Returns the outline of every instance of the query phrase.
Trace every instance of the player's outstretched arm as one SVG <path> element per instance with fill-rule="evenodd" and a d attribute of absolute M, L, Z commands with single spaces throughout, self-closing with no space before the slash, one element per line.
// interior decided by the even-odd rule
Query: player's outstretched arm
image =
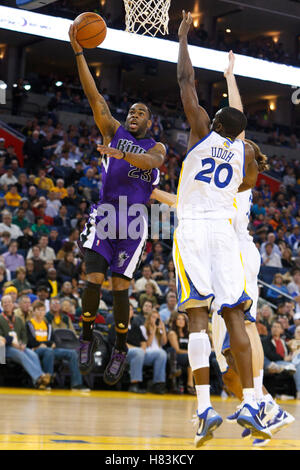
<path fill-rule="evenodd" d="M 150 198 L 153 199 L 155 199 L 160 202 L 168 205 L 171 207 L 176 207 L 177 196 L 174 194 L 169 193 L 165 191 L 155 188 L 152 193 Z"/>
<path fill-rule="evenodd" d="M 195 86 L 195 74 L 189 54 L 187 37 L 192 21 L 192 17 L 190 11 L 187 15 L 183 10 L 183 19 L 178 31 L 179 41 L 179 54 L 177 68 L 177 77 L 180 89 L 182 104 L 183 102 L 184 111 L 191 128 L 191 139 L 195 138 L 196 141 L 203 138 L 209 133 L 210 125 L 210 120 L 208 115 L 204 108 L 200 106 Z M 190 140 L 189 146 L 195 144 Z"/>
<path fill-rule="evenodd" d="M 255 153 L 253 148 L 250 144 L 246 143 L 245 144 L 245 176 L 242 183 L 239 188 L 238 192 L 242 192 L 251 189 L 255 187 L 258 175 L 258 166 L 257 162 L 255 158 Z"/>
<path fill-rule="evenodd" d="M 227 68 L 224 73 L 224 76 L 226 79 L 228 90 L 229 102 L 229 106 L 237 109 L 244 113 L 243 105 L 241 97 L 236 80 L 234 73 L 235 56 L 231 50 L 229 53 L 229 63 Z M 245 138 L 245 130 L 237 138 L 244 140 Z"/>
<path fill-rule="evenodd" d="M 159 168 L 163 163 L 166 155 L 166 151 L 165 146 L 161 143 L 157 143 L 154 147 L 147 151 L 147 153 L 141 154 L 137 154 L 130 152 L 125 152 L 115 148 L 110 147 L 103 145 L 98 145 L 97 148 L 101 155 L 105 155 L 109 157 L 115 158 L 119 160 L 123 159 L 132 165 L 143 170 L 147 170 L 155 168 Z"/>
<path fill-rule="evenodd" d="M 71 45 L 76 55 L 77 66 L 82 87 L 93 111 L 95 121 L 106 143 L 109 143 L 118 128 L 120 124 L 111 114 L 110 110 L 103 96 L 99 93 L 84 56 L 82 48 L 76 39 L 77 31 L 76 25 L 72 24 L 69 30 L 69 34 Z"/>

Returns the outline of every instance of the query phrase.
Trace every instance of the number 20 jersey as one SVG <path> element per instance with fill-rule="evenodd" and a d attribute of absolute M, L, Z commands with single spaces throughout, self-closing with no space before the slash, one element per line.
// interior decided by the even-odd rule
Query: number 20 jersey
<path fill-rule="evenodd" d="M 114 158 L 103 157 L 102 162 L 102 186 L 100 193 L 99 204 L 104 203 L 118 204 L 119 200 L 119 196 L 127 196 L 127 201 L 128 205 L 137 203 L 142 204 L 146 204 L 149 200 L 154 187 L 159 183 L 159 178 L 160 174 L 158 169 L 142 170 L 135 167 L 123 159 L 119 160 Z M 130 152 L 138 154 L 145 153 L 156 145 L 157 142 L 151 138 L 136 139 L 133 135 L 122 126 L 119 126 L 109 146 L 125 152 Z"/>
<path fill-rule="evenodd" d="M 236 209 L 234 207 L 234 199 L 245 175 L 245 146 L 243 141 L 238 139 L 233 141 L 229 138 L 225 138 L 213 131 L 204 138 L 193 146 L 188 152 L 182 166 L 177 195 L 177 215 L 179 220 L 188 219 L 230 219 L 234 217 Z"/>

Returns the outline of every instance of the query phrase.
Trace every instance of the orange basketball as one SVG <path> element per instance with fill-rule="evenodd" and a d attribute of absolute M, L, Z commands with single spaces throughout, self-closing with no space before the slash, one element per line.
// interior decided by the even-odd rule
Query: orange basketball
<path fill-rule="evenodd" d="M 91 12 L 84 12 L 75 18 L 74 23 L 77 27 L 77 36 L 76 38 L 78 42 L 83 48 L 87 48 L 89 49 L 94 48 L 101 44 L 104 40 L 106 36 L 107 31 L 107 27 L 105 22 L 101 16 L 95 13 Z"/>

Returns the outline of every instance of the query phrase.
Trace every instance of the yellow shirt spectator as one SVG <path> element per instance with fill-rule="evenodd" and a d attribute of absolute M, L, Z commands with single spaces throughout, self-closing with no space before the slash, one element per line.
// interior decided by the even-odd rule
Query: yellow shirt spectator
<path fill-rule="evenodd" d="M 54 187 L 54 183 L 53 182 L 50 178 L 44 177 L 37 177 L 34 179 L 34 183 L 39 189 L 48 191 L 53 189 L 52 188 Z"/>
<path fill-rule="evenodd" d="M 12 186 L 10 190 L 4 195 L 5 201 L 6 199 L 6 204 L 11 207 L 19 207 L 22 197 L 18 194 L 17 189 L 16 187 Z"/>

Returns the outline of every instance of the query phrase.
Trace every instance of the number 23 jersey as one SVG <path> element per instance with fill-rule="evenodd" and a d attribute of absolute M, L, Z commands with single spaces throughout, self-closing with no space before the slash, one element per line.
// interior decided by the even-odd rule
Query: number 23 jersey
<path fill-rule="evenodd" d="M 135 167 L 126 161 L 113 158 L 104 157 L 102 160 L 102 187 L 100 191 L 100 198 L 99 203 L 119 203 L 119 196 L 127 196 L 127 201 L 128 205 L 137 203 L 142 204 L 146 204 L 149 200 L 151 194 L 154 188 L 159 182 L 159 170 L 155 168 L 148 170 L 143 170 Z M 140 154 L 145 153 L 156 145 L 157 142 L 151 138 L 137 139 L 122 126 L 119 126 L 109 146 L 125 152 L 130 152 Z"/>
<path fill-rule="evenodd" d="M 225 138 L 213 131 L 204 138 L 193 146 L 188 152 L 182 166 L 177 195 L 177 215 L 179 219 L 217 219 L 232 218 L 235 214 L 234 199 L 245 175 L 245 146 L 243 141 L 238 139 L 233 141 L 229 138 Z"/>

